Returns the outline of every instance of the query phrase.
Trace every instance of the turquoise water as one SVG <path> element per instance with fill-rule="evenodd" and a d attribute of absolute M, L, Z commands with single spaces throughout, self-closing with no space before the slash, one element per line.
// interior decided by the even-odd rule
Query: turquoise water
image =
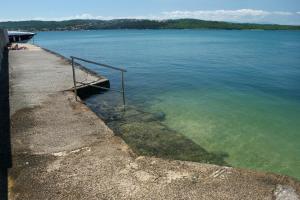
<path fill-rule="evenodd" d="M 300 179 L 300 31 L 239 31 L 205 30 L 108 30 L 106 31 L 48 32 L 38 33 L 35 42 L 42 46 L 58 52 L 66 56 L 72 55 L 90 59 L 128 69 L 126 76 L 126 95 L 128 104 L 152 113 L 158 112 L 165 113 L 165 118 L 161 123 L 165 126 L 177 132 L 210 152 L 223 152 L 227 154 L 225 161 L 230 165 L 238 167 L 256 169 L 289 175 Z M 113 88 L 119 88 L 120 82 L 118 73 L 89 66 L 110 79 Z M 89 98 L 93 106 L 111 94 L 110 93 Z"/>

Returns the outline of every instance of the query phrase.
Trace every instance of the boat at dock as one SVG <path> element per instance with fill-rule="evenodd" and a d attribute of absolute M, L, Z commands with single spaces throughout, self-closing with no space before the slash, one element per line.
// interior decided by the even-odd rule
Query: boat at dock
<path fill-rule="evenodd" d="M 36 33 L 28 32 L 12 31 L 8 31 L 9 42 L 12 43 L 16 42 L 19 43 L 25 43 L 27 42 L 34 37 L 35 34 L 36 36 Z"/>

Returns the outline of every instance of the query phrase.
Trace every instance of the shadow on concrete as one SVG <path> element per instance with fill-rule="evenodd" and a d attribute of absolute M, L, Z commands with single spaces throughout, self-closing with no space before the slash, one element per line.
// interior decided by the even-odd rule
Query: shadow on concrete
<path fill-rule="evenodd" d="M 78 88 L 77 91 L 78 96 L 82 99 L 84 99 L 89 98 L 89 97 L 94 95 L 101 94 L 105 93 L 107 90 L 102 89 L 90 86 L 85 86 L 87 87 Z M 108 80 L 105 81 L 96 83 L 93 83 L 94 86 L 102 87 L 106 88 L 110 88 L 110 81 Z"/>
<path fill-rule="evenodd" d="M 8 51 L 6 48 L 3 53 L 3 58 L 1 63 L 0 74 L 0 199 L 2 200 L 8 199 L 8 168 L 12 167 L 11 152 L 10 129 L 10 121 L 9 98 L 9 74 Z"/>

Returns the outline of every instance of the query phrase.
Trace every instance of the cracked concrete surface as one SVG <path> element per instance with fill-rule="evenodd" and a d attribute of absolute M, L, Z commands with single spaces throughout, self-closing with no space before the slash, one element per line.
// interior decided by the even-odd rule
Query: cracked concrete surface
<path fill-rule="evenodd" d="M 291 178 L 275 174 L 190 162 L 166 160 L 152 157 L 142 157 L 134 154 L 121 138 L 114 136 L 113 132 L 90 110 L 84 104 L 74 101 L 73 93 L 64 91 L 69 88 L 72 81 L 72 77 L 69 64 L 63 61 L 58 57 L 39 48 L 30 46 L 29 50 L 14 52 L 10 52 L 11 83 L 12 121 L 13 167 L 10 171 L 9 186 L 11 199 L 90 199 L 244 199 L 284 199 L 288 198 L 299 199 L 300 187 L 299 182 Z"/>

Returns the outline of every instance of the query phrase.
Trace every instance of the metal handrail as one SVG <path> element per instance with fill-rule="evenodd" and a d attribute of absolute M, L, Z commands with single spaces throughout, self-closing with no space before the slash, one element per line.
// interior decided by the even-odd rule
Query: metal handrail
<path fill-rule="evenodd" d="M 127 70 L 120 68 L 115 67 L 105 64 L 99 63 L 92 61 L 76 57 L 72 56 L 71 55 L 71 59 L 78 60 L 92 64 L 93 64 L 109 68 L 120 71 L 125 72 L 127 72 Z"/>
<path fill-rule="evenodd" d="M 121 85 L 122 89 L 121 91 L 115 90 L 112 91 L 116 91 L 122 93 L 123 99 L 123 104 L 125 107 L 125 89 L 124 76 L 124 72 L 127 72 L 127 70 L 120 68 L 115 67 L 105 64 L 99 63 L 89 60 L 72 56 L 71 55 L 72 68 L 73 76 L 73 80 L 75 92 L 75 98 L 77 102 L 77 83 L 85 85 L 89 85 L 89 86 L 97 88 L 104 89 L 108 90 L 110 88 L 99 87 L 101 86 L 96 86 L 91 84 L 87 84 L 77 81 L 76 80 L 75 68 L 75 64 L 78 64 L 73 61 L 75 60 L 79 60 L 88 63 L 104 67 L 119 71 L 121 72 L 121 77 L 122 83 Z"/>

